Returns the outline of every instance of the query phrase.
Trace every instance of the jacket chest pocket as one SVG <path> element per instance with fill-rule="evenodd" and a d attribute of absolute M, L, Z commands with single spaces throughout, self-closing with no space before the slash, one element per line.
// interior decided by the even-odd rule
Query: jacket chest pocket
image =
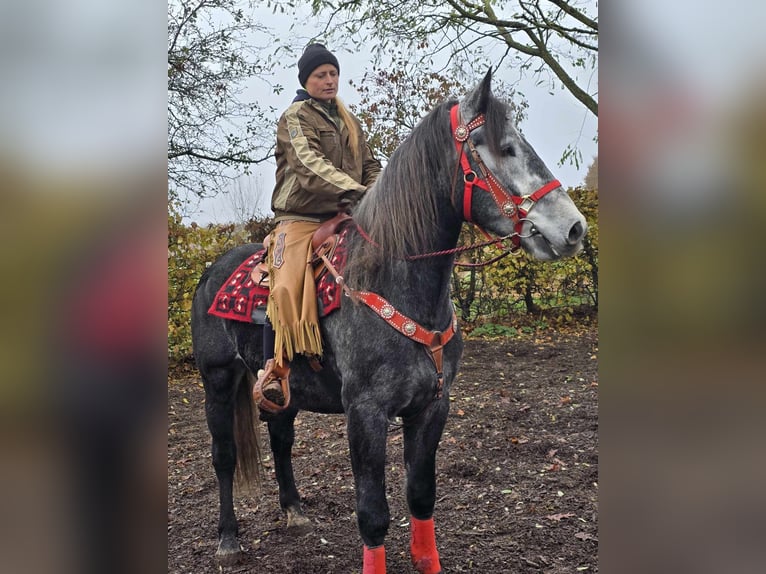
<path fill-rule="evenodd" d="M 339 153 L 339 137 L 337 132 L 329 130 L 323 130 L 319 132 L 320 141 L 320 145 L 324 154 L 334 163 L 337 161 Z"/>

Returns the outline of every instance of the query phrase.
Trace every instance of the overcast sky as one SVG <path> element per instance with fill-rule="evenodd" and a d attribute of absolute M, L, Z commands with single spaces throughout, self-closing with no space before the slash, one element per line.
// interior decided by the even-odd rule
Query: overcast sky
<path fill-rule="evenodd" d="M 535 81 L 529 77 L 517 84 L 518 72 L 506 64 L 494 75 L 515 87 L 526 96 L 529 106 L 526 119 L 521 126 L 528 140 L 558 179 L 567 187 L 580 185 L 589 165 L 597 153 L 597 119 L 565 90 L 557 89 L 552 94 L 549 85 L 535 86 Z M 248 88 L 243 97 L 259 101 L 265 106 L 273 105 L 281 112 L 290 104 L 296 89 L 300 88 L 297 78 L 297 57 L 278 70 L 274 80 L 286 88 L 281 95 L 272 94 L 262 82 L 254 81 Z M 360 95 L 348 84 L 349 79 L 360 84 L 366 70 L 371 69 L 371 56 L 363 51 L 352 54 L 328 44 L 328 48 L 337 55 L 341 68 L 340 97 L 348 104 L 360 103 Z M 261 8 L 257 18 L 279 32 L 282 37 L 292 36 L 297 51 L 309 39 L 318 34 L 322 28 L 313 25 L 301 25 L 288 34 L 287 30 L 295 20 L 279 14 L 272 14 L 271 10 Z M 186 220 L 202 224 L 227 222 L 233 220 L 231 200 L 222 194 L 215 198 L 202 201 Z M 269 162 L 254 167 L 249 185 L 251 189 L 262 188 L 262 197 L 259 206 L 263 214 L 271 214 L 269 204 L 274 183 L 275 163 Z M 568 163 L 561 166 L 556 165 L 567 146 L 575 144 L 582 151 L 583 163 L 578 168 Z M 583 82 L 589 91 L 597 87 L 597 71 L 590 72 Z M 487 67 L 497 63 L 488 61 Z M 247 189 L 248 182 L 242 182 Z"/>

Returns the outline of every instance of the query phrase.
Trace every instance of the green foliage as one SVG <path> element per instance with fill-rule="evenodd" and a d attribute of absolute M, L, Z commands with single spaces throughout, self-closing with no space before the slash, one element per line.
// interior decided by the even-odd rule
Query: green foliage
<path fill-rule="evenodd" d="M 553 327 L 573 326 L 580 323 L 583 314 L 591 316 L 598 306 L 598 189 L 576 188 L 569 192 L 590 226 L 582 251 L 578 256 L 551 263 L 534 261 L 523 255 L 507 257 L 488 267 L 465 269 L 457 266 L 453 272 L 452 283 L 453 300 L 465 330 L 474 336 L 513 337 Z M 194 289 L 203 272 L 217 257 L 236 245 L 261 241 L 273 228 L 273 219 L 253 219 L 243 226 L 222 225 L 202 227 L 195 224 L 185 226 L 175 208 L 171 204 L 168 219 L 168 353 L 171 360 L 181 360 L 191 355 L 190 311 Z M 463 262 L 486 260 L 497 253 L 495 248 L 487 247 L 477 252 L 471 251 L 460 257 Z M 482 240 L 473 227 L 465 226 L 460 242 L 466 245 Z"/>
<path fill-rule="evenodd" d="M 515 327 L 510 327 L 494 323 L 487 323 L 477 327 L 472 331 L 472 335 L 476 337 L 485 337 L 489 338 L 498 337 L 505 338 L 518 336 L 519 332 Z"/>
<path fill-rule="evenodd" d="M 183 224 L 180 216 L 173 206 L 169 206 L 168 225 L 168 356 L 173 360 L 183 359 L 191 354 L 191 342 L 190 311 L 195 287 L 206 268 L 219 256 L 232 247 L 249 241 L 249 234 L 247 230 L 230 225 L 224 225 L 201 227 L 194 223 L 189 226 Z"/>
<path fill-rule="evenodd" d="M 520 314 L 539 316 L 555 310 L 555 323 L 569 323 L 576 320 L 577 312 L 583 309 L 598 309 L 598 197 L 597 190 L 577 188 L 570 191 L 572 197 L 586 218 L 589 228 L 583 250 L 578 256 L 554 262 L 542 262 L 533 260 L 521 254 L 503 259 L 489 267 L 473 268 L 456 267 L 453 273 L 452 287 L 454 301 L 463 322 L 471 326 L 490 317 L 495 322 L 503 323 Z M 485 261 L 498 253 L 493 245 L 464 255 L 460 261 L 470 263 Z M 461 244 L 468 245 L 478 242 L 480 238 L 472 227 L 465 227 L 461 235 Z M 476 328 L 485 329 L 487 324 Z"/>

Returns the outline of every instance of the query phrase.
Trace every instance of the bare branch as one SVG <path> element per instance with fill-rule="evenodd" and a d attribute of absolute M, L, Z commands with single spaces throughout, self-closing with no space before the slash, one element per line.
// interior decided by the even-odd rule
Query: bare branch
<path fill-rule="evenodd" d="M 203 196 L 224 189 L 228 175 L 246 172 L 250 166 L 266 161 L 273 155 L 273 138 L 269 127 L 273 124 L 272 111 L 261 108 L 257 102 L 246 102 L 239 99 L 247 83 L 260 79 L 271 89 L 266 77 L 277 62 L 263 52 L 276 48 L 268 40 L 263 48 L 249 44 L 254 30 L 271 39 L 272 33 L 262 24 L 254 21 L 241 8 L 242 0 L 170 0 L 168 4 L 168 181 L 192 195 Z"/>
<path fill-rule="evenodd" d="M 573 7 L 567 2 L 563 0 L 547 0 L 560 8 L 569 15 L 581 22 L 593 30 L 598 31 L 598 22 L 588 17 L 582 12 Z"/>
<path fill-rule="evenodd" d="M 491 0 L 421 0 L 416 4 L 399 0 L 356 0 L 335 5 L 329 0 L 315 2 L 319 12 L 324 6 L 331 14 L 331 20 L 337 22 L 344 15 L 344 30 L 360 31 L 372 28 L 381 40 L 377 49 L 376 63 L 384 55 L 388 55 L 394 42 L 403 42 L 417 52 L 423 53 L 422 43 L 426 43 L 430 46 L 423 59 L 429 60 L 439 53 L 447 54 L 447 66 L 455 61 L 457 56 L 485 44 L 485 40 L 495 38 L 506 45 L 501 63 L 511 52 L 539 60 L 541 66 L 532 73 L 548 72 L 560 81 L 564 87 L 592 113 L 597 114 L 596 98 L 579 85 L 574 70 L 596 65 L 598 23 L 568 0 L 516 0 L 517 9 L 513 13 L 510 1 L 499 2 Z M 502 7 L 506 15 L 499 15 L 494 7 Z"/>
<path fill-rule="evenodd" d="M 267 155 L 257 159 L 253 159 L 240 155 L 228 155 L 224 154 L 215 156 L 189 149 L 181 150 L 168 153 L 168 159 L 174 159 L 180 157 L 186 156 L 213 162 L 224 163 L 228 165 L 233 164 L 258 164 L 268 160 L 274 156 L 272 147 Z"/>

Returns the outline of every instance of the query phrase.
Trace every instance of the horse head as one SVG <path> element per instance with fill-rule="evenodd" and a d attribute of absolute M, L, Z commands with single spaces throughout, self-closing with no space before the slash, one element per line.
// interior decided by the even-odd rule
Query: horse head
<path fill-rule="evenodd" d="M 491 70 L 481 83 L 466 95 L 457 108 L 452 111 L 452 130 L 463 168 L 464 181 L 462 201 L 463 217 L 484 229 L 500 236 L 515 235 L 515 242 L 531 255 L 539 260 L 552 260 L 577 254 L 581 249 L 587 228 L 585 219 L 565 190 L 516 127 L 510 106 L 493 96 L 491 90 Z"/>

